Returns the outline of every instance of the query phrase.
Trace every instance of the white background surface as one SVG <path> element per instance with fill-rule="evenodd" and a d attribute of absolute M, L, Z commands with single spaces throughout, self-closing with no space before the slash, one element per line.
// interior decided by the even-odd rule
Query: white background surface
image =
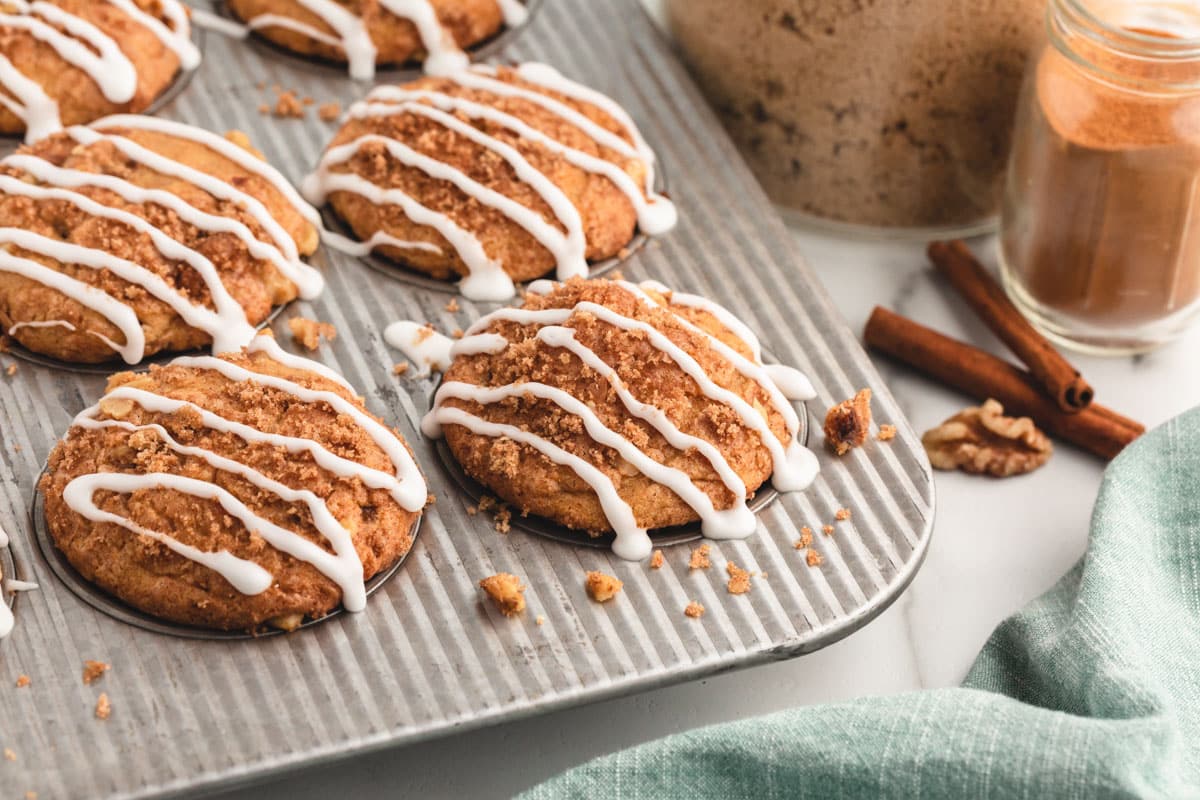
<path fill-rule="evenodd" d="M 506 797 L 592 757 L 697 726 L 804 705 L 957 684 L 996 624 L 1046 589 L 1083 554 L 1091 508 L 1104 465 L 1092 457 L 1062 445 L 1046 467 L 1032 475 L 1001 481 L 950 474 L 937 475 L 937 521 L 926 563 L 908 591 L 878 619 L 840 643 L 803 658 L 455 736 L 293 774 L 273 784 L 232 793 L 227 797 L 301 800 L 367 796 Z M 852 328 L 860 332 L 874 304 L 884 305 L 942 331 L 1005 355 L 990 335 L 929 271 L 920 245 L 854 242 L 797 230 L 798 249 L 822 280 Z M 1199 330 L 1181 342 L 1142 358 L 1110 360 L 1076 357 L 1101 401 L 1152 426 L 1200 403 L 1200 370 L 1196 366 Z M 885 379 L 918 431 L 926 430 L 965 406 L 965 399 L 889 364 L 879 363 Z M 992 262 L 993 241 L 985 238 L 974 243 Z"/>

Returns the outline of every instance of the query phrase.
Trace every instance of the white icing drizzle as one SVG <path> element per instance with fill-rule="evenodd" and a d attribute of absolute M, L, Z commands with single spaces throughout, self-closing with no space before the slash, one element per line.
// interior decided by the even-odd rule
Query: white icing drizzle
<path fill-rule="evenodd" d="M 260 14 L 247 21 L 246 27 L 251 30 L 278 27 L 302 34 L 324 44 L 340 48 L 344 52 L 351 77 L 357 80 L 371 80 L 375 74 L 378 51 L 363 18 L 333 0 L 299 0 L 301 5 L 320 19 L 333 33 L 328 32 L 289 17 L 276 14 Z M 431 2 L 427 0 L 380 0 L 380 6 L 389 13 L 412 23 L 425 50 L 424 69 L 431 74 L 442 74 L 463 69 L 469 64 L 469 57 L 458 46 L 449 30 L 442 25 Z M 527 15 L 523 6 L 513 0 L 497 0 L 507 25 L 522 23 Z"/>
<path fill-rule="evenodd" d="M 138 77 L 135 66 L 121 49 L 119 43 L 90 21 L 43 0 L 10 0 L 15 13 L 0 13 L 0 26 L 23 31 L 52 48 L 65 61 L 86 74 L 97 86 L 108 101 L 118 105 L 130 102 L 136 94 Z M 30 143 L 61 129 L 59 106 L 36 82 L 19 71 L 7 58 L 0 56 L 0 87 L 13 96 L 0 95 L 0 104 L 24 121 L 26 127 L 25 142 Z M 198 67 L 201 55 L 192 42 L 188 15 L 179 0 L 161 0 L 162 15 L 171 23 L 170 28 L 160 19 L 141 9 L 130 0 L 102 0 L 119 9 L 137 24 L 148 29 L 179 59 L 182 70 L 189 71 Z"/>
<path fill-rule="evenodd" d="M 525 5 L 517 0 L 497 0 L 506 25 L 511 28 L 519 26 L 525 23 L 528 19 L 529 13 Z"/>
<path fill-rule="evenodd" d="M 400 321 L 391 324 L 385 329 L 384 338 L 389 345 L 402 351 L 408 359 L 418 366 L 424 375 L 434 370 L 443 371 L 448 368 L 453 358 L 452 352 L 453 340 L 413 321 Z"/>
<path fill-rule="evenodd" d="M 232 38 L 239 39 L 247 38 L 251 29 L 247 26 L 205 10 L 197 8 L 191 8 L 192 22 L 198 26 Z"/>
<path fill-rule="evenodd" d="M 71 332 L 77 330 L 75 325 L 65 320 L 49 320 L 45 321 L 33 321 L 19 322 L 10 327 L 7 332 L 10 337 L 18 331 L 25 328 L 36 329 L 56 327 L 61 327 Z M 0 543 L 0 547 L 4 546 Z"/>
<path fill-rule="evenodd" d="M 812 387 L 798 371 L 771 370 L 760 363 L 758 340 L 751 334 L 747 343 L 756 354 L 753 361 L 676 314 L 675 318 L 686 327 L 703 336 L 711 348 L 766 391 L 776 406 L 781 400 L 786 409 L 780 409 L 790 437 L 785 446 L 770 429 L 764 415 L 737 394 L 718 385 L 689 353 L 652 325 L 618 313 L 605 306 L 584 301 L 571 308 L 527 309 L 503 308 L 485 316 L 472 325 L 460 342 L 425 334 L 419 344 L 444 363 L 466 352 L 497 352 L 507 345 L 503 336 L 485 331 L 496 321 L 511 321 L 523 326 L 540 326 L 535 337 L 549 347 L 568 350 L 610 385 L 628 413 L 655 428 L 677 451 L 696 451 L 709 462 L 726 488 L 738 499 L 730 509 L 717 510 L 706 492 L 686 473 L 654 460 L 624 435 L 605 426 L 591 406 L 561 389 L 537 382 L 522 382 L 494 388 L 452 381 L 439 387 L 432 409 L 421 424 L 426 436 L 439 437 L 445 424 L 460 424 L 478 435 L 509 438 L 532 447 L 556 463 L 570 468 L 595 491 L 616 535 L 613 552 L 624 558 L 640 559 L 650 555 L 651 541 L 646 531 L 638 526 L 612 480 L 590 463 L 523 429 L 492 423 L 458 407 L 443 404 L 452 398 L 486 405 L 529 395 L 548 401 L 580 419 L 593 441 L 612 449 L 643 475 L 673 491 L 699 515 L 703 533 L 710 538 L 745 538 L 757 528 L 747 504 L 749 490 L 715 444 L 679 429 L 662 409 L 635 396 L 612 366 L 577 339 L 574 329 L 564 325 L 581 312 L 619 329 L 637 332 L 687 374 L 704 395 L 732 409 L 744 425 L 757 433 L 773 458 L 775 487 L 783 492 L 806 489 L 818 472 L 816 457 L 798 442 L 798 418 L 784 396 L 797 397 Z M 414 360 L 423 355 L 413 344 L 421 328 L 410 321 L 389 326 L 389 343 L 402 348 Z M 731 314 L 713 302 L 685 294 L 682 305 L 707 309 L 719 320 L 733 319 Z M 636 285 L 619 283 L 644 304 L 659 306 Z M 544 294 L 554 290 L 553 282 L 539 281 L 530 286 L 533 293 Z M 737 320 L 727 327 L 736 334 L 747 327 Z M 784 381 L 784 388 L 775 384 L 776 377 Z"/>
<path fill-rule="evenodd" d="M 304 195 L 315 205 L 323 204 L 332 192 L 345 191 L 361 195 L 375 204 L 397 204 L 414 223 L 431 226 L 449 241 L 469 272 L 460 289 L 469 299 L 502 301 L 512 296 L 511 280 L 502 279 L 503 268 L 488 256 L 478 238 L 448 217 L 423 205 L 399 189 L 376 185 L 357 175 L 333 169 L 350 161 L 366 144 L 381 144 L 395 161 L 451 184 L 475 201 L 496 210 L 526 230 L 554 257 L 558 279 L 587 275 L 587 242 L 580 211 L 550 177 L 533 166 L 515 147 L 458 118 L 455 113 L 494 123 L 550 150 L 582 170 L 606 177 L 632 202 L 644 233 L 663 234 L 677 223 L 677 210 L 667 198 L 653 193 L 654 156 L 627 115 L 612 100 L 558 76 L 558 81 L 569 85 L 571 96 L 595 104 L 628 130 L 634 146 L 566 104 L 541 93 L 490 77 L 486 67 L 451 72 L 445 76 L 459 85 L 501 96 L 513 96 L 531 100 L 583 131 L 599 145 L 643 161 L 648 177 L 642 188 L 618 164 L 567 146 L 514 116 L 489 105 L 439 92 L 380 86 L 351 108 L 348 116 L 358 119 L 409 114 L 425 117 L 496 154 L 510 166 L 518 180 L 531 187 L 548 206 L 566 234 L 547 222 L 541 214 L 477 181 L 442 160 L 417 151 L 396 139 L 371 133 L 327 150 L 316 171 L 304 181 Z M 343 237 L 325 237 L 328 245 L 358 255 L 384 241 L 355 246 Z M 535 68 L 529 73 L 556 91 L 560 86 Z"/>
<path fill-rule="evenodd" d="M 11 593 L 34 591 L 40 588 L 38 584 L 34 582 L 25 581 L 14 579 L 5 579 L 3 585 L 4 591 Z"/>
<path fill-rule="evenodd" d="M 363 611 L 367 600 L 362 566 L 350 532 L 323 500 L 309 490 L 290 488 L 242 462 L 202 448 L 179 443 L 160 423 L 136 424 L 122 420 L 101 418 L 106 402 L 124 401 L 133 402 L 152 414 L 175 414 L 187 410 L 198 416 L 204 427 L 239 437 L 249 443 L 260 443 L 310 455 L 318 466 L 342 477 L 356 478 L 369 487 L 387 490 L 406 510 L 419 511 L 424 505 L 428 487 L 404 445 L 383 426 L 334 392 L 308 389 L 290 381 L 210 357 L 176 359 L 175 365 L 216 371 L 233 381 L 252 381 L 286 393 L 305 403 L 324 403 L 340 415 L 353 419 L 389 456 L 397 472 L 383 472 L 335 455 L 315 440 L 269 433 L 225 418 L 192 403 L 128 386 L 116 387 L 96 405 L 80 413 L 73 424 L 88 429 L 117 428 L 131 432 L 152 431 L 167 448 L 182 455 L 200 458 L 218 471 L 234 474 L 288 503 L 305 505 L 313 526 L 331 546 L 333 554 L 298 533 L 255 513 L 228 491 L 213 482 L 166 473 L 129 474 L 101 473 L 75 477 L 64 490 L 64 502 L 74 511 L 94 521 L 111 523 L 158 541 L 175 552 L 220 574 L 241 593 L 253 596 L 267 590 L 275 582 L 272 575 L 256 563 L 224 551 L 206 552 L 95 506 L 94 493 L 104 490 L 125 494 L 159 487 L 214 501 L 272 547 L 310 564 L 341 587 L 344 608 L 353 612 Z M 263 353 L 284 366 L 335 376 L 328 368 L 304 358 L 284 353 L 271 336 L 258 336 L 247 351 Z M 345 380 L 335 377 L 339 385 L 346 386 Z"/>
<path fill-rule="evenodd" d="M 411 249 L 438 254 L 443 252 L 441 248 L 429 242 L 425 242 L 402 240 L 382 231 L 375 232 L 369 239 L 359 242 L 332 231 L 324 230 L 321 235 L 326 244 L 342 252 L 358 257 L 364 257 L 372 253 L 376 247 L 388 246 L 400 249 Z"/>
<path fill-rule="evenodd" d="M 7 194 L 68 202 L 89 215 L 117 221 L 148 237 L 161 257 L 186 264 L 198 274 L 211 297 L 212 309 L 188 298 L 147 267 L 97 250 L 10 228 L 0 228 L 0 244 L 14 245 L 60 262 L 106 270 L 146 290 L 152 296 L 168 305 L 185 323 L 210 335 L 215 352 L 235 351 L 248 344 L 256 334 L 243 309 L 222 282 L 219 270 L 207 257 L 135 214 L 107 205 L 75 190 L 86 187 L 105 189 L 131 204 L 157 204 L 173 212 L 184 222 L 207 233 L 228 233 L 239 239 L 252 257 L 271 263 L 307 300 L 318 296 L 325 284 L 321 273 L 301 261 L 295 242 L 259 199 L 219 179 L 122 137 L 75 125 L 66 131 L 74 140 L 86 145 L 108 141 L 127 157 L 163 174 L 175 176 L 214 196 L 240 206 L 270 235 L 270 242 L 261 239 L 243 222 L 203 211 L 173 192 L 142 187 L 115 176 L 63 168 L 31 154 L 12 154 L 0 163 L 27 173 L 41 184 L 0 175 L 0 191 Z M 125 340 L 121 345 L 91 331 L 129 363 L 139 363 L 145 356 L 145 338 L 132 309 L 125 301 L 38 263 L 3 252 L 0 256 L 0 271 L 14 272 L 58 290 L 104 317 L 122 332 Z M 96 124 L 144 129 L 195 141 L 266 179 L 306 218 L 320 219 L 278 172 L 232 142 L 185 125 L 133 116 L 116 116 Z"/>
<path fill-rule="evenodd" d="M 4 577 L 0 589 L 0 640 L 11 634 L 15 622 L 13 614 L 3 594 L 30 591 L 40 588 L 36 583 L 18 580 L 10 577 Z M 10 543 L 10 538 L 5 530 L 0 526 L 0 548 L 7 548 Z"/>

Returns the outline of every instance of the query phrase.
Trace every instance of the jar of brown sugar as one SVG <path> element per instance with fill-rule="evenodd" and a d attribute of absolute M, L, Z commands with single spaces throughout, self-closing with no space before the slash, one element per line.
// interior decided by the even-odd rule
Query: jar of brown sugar
<path fill-rule="evenodd" d="M 1015 108 L 1027 56 L 1039 39 L 1046 0 L 690 0 L 667 0 L 667 22 L 688 64 L 771 198 L 784 209 L 842 227 L 905 230 L 922 236 L 982 229 L 996 221 Z"/>
<path fill-rule="evenodd" d="M 1094 352 L 1121 353 L 1144 351 L 1175 337 L 1200 316 L 1200 3 L 1157 0 L 1051 0 L 1048 12 L 1048 42 L 1037 56 L 1024 90 L 1006 189 L 1000 238 L 1004 281 L 1013 300 L 1044 332 L 1066 344 Z"/>

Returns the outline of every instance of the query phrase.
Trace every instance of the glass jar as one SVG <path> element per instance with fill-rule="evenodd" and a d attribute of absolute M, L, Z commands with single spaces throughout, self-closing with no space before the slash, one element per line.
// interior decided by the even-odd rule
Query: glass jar
<path fill-rule="evenodd" d="M 1013 118 L 1027 56 L 1039 40 L 1045 0 L 737 0 L 666 0 L 667 22 L 687 63 L 772 200 L 789 211 L 867 232 L 907 232 L 922 236 L 975 231 L 995 225 Z"/>
<path fill-rule="evenodd" d="M 1001 256 L 1004 281 L 1012 299 L 1040 329 L 1063 344 L 1092 352 L 1119 354 L 1148 350 L 1179 335 L 1200 313 L 1200 8 L 1197 3 L 1156 0 L 1050 0 L 1047 24 L 1048 41 L 1037 56 L 1023 91 L 1002 215 Z"/>

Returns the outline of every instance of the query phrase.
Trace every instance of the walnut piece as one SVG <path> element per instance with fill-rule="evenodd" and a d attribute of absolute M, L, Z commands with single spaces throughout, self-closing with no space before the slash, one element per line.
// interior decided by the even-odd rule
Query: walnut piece
<path fill-rule="evenodd" d="M 499 610 L 506 616 L 513 616 L 524 611 L 526 604 L 523 595 L 525 588 L 517 576 L 506 573 L 498 573 L 480 581 L 480 586 L 491 598 Z"/>
<path fill-rule="evenodd" d="M 864 388 L 853 397 L 830 408 L 827 413 L 824 425 L 824 433 L 829 446 L 838 456 L 843 455 L 853 448 L 864 444 L 867 439 L 871 422 L 870 402 L 872 394 L 870 389 Z"/>
<path fill-rule="evenodd" d="M 1006 477 L 1030 472 L 1048 462 L 1053 450 L 1051 442 L 1028 417 L 1015 418 L 1004 416 L 1002 404 L 990 398 L 982 406 L 967 408 L 923 435 L 922 442 L 933 466 L 942 470 L 960 469 L 969 473 Z"/>

